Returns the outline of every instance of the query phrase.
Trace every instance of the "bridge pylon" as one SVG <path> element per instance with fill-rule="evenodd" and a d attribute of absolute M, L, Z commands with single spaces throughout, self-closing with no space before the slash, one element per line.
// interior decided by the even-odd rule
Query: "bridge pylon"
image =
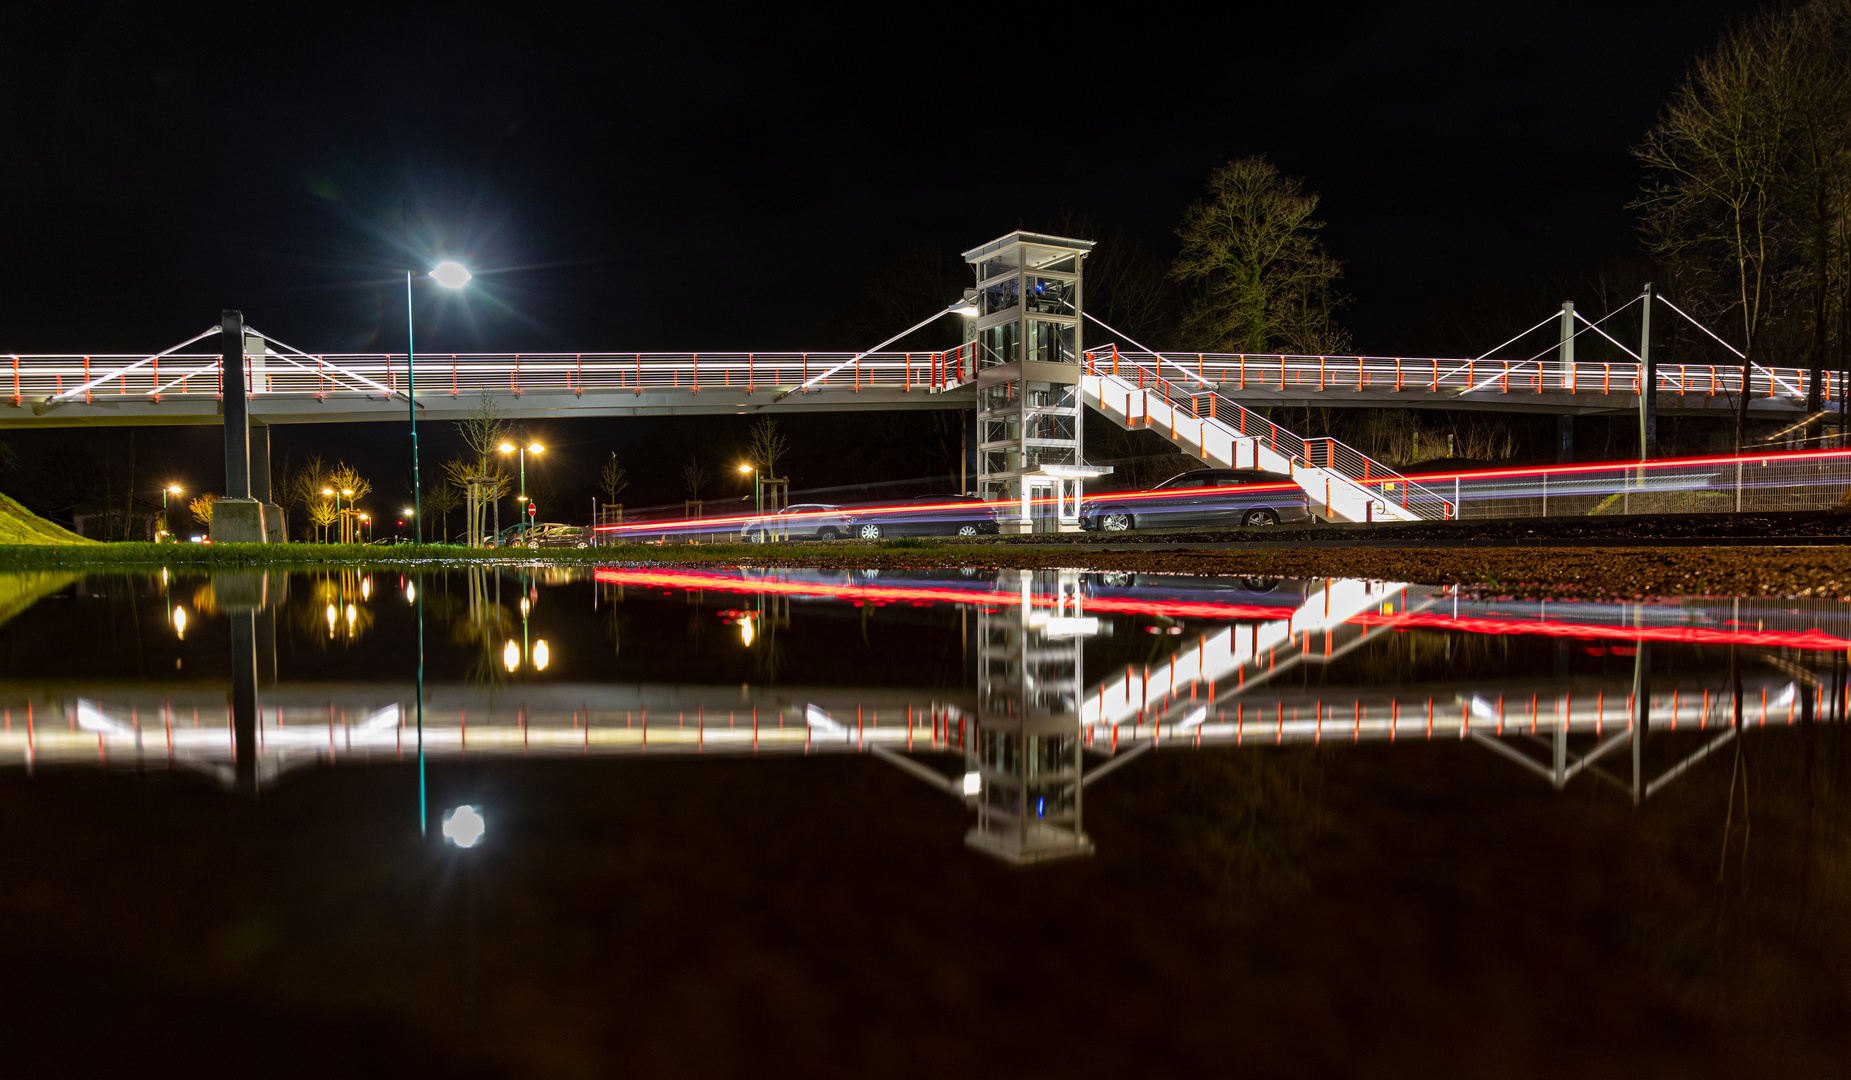
<path fill-rule="evenodd" d="M 1082 349 L 1083 263 L 1094 242 L 1018 231 L 962 253 L 975 272 L 977 313 L 973 340 L 978 438 L 978 494 L 999 506 L 999 523 L 1005 533 L 1078 531 L 1083 479 L 1110 471 L 1086 466 L 1083 455 Z"/>

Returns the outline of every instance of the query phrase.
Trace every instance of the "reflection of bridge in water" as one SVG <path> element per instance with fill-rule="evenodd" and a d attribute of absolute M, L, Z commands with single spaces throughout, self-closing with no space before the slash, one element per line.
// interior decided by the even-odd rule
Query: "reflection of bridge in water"
<path fill-rule="evenodd" d="M 1350 579 L 1274 583 L 1063 572 L 901 577 L 811 571 L 600 569 L 604 585 L 727 593 L 800 604 L 959 605 L 975 617 L 964 655 L 975 674 L 964 688 L 606 683 L 428 684 L 419 732 L 414 683 L 271 683 L 242 696 L 237 685 L 115 682 L 71 687 L 0 685 L 6 715 L 0 754 L 29 768 L 76 763 L 195 769 L 230 785 L 261 786 L 309 765 L 427 757 L 871 753 L 976 806 L 971 845 L 1018 862 L 1089 851 L 1081 817 L 1085 786 L 1151 750 L 1302 743 L 1427 740 L 1472 740 L 1560 788 L 1585 771 L 1645 799 L 1745 728 L 1844 716 L 1846 686 L 1817 677 L 1805 659 L 1842 656 L 1850 635 L 1840 605 L 1777 602 L 1598 604 L 1473 599 L 1448 589 Z M 1284 684 L 1283 674 L 1343 660 L 1386 636 L 1418 629 L 1600 642 L 1631 652 L 1631 679 L 1595 676 L 1453 678 L 1402 685 Z M 1653 646 L 1724 645 L 1797 658 L 1758 666 L 1739 682 L 1696 674 L 1652 677 Z M 1146 630 L 1159 659 L 1125 664 L 1122 656 L 1088 679 L 1086 649 L 1130 630 Z M 233 612 L 235 641 L 254 654 L 265 612 Z M 1630 751 L 1631 771 L 1608 768 L 1619 750 Z M 1664 746 L 1647 755 L 1647 734 Z"/>

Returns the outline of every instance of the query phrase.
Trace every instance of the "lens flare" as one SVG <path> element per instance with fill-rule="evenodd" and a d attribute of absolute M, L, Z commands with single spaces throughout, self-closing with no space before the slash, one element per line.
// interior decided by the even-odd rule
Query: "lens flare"
<path fill-rule="evenodd" d="M 443 818 L 442 833 L 448 842 L 459 848 L 468 849 L 480 842 L 486 831 L 486 823 L 476 806 L 464 805 L 454 809 Z"/>

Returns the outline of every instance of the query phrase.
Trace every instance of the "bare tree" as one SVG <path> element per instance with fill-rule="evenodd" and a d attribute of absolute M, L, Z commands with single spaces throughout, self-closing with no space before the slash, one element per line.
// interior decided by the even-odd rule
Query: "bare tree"
<path fill-rule="evenodd" d="M 436 515 L 438 527 L 436 535 L 427 537 L 432 542 L 443 543 L 449 535 L 448 516 L 462 505 L 462 492 L 450 482 L 433 485 L 424 491 L 422 502 L 427 519 L 432 515 Z"/>
<path fill-rule="evenodd" d="M 457 422 L 458 431 L 467 449 L 463 462 L 445 464 L 446 473 L 451 483 L 467 490 L 469 477 L 493 477 L 492 492 L 483 487 L 484 499 L 475 506 L 475 519 L 466 526 L 473 536 L 486 533 L 489 501 L 504 496 L 511 482 L 502 472 L 498 447 L 507 439 L 509 428 L 491 392 L 485 388 L 480 392 L 477 406 L 467 418 Z"/>
<path fill-rule="evenodd" d="M 1211 175 L 1207 198 L 1190 206 L 1178 231 L 1183 245 L 1170 274 L 1193 292 L 1181 326 L 1185 343 L 1196 349 L 1254 353 L 1279 352 L 1315 354 L 1347 350 L 1348 337 L 1334 321 L 1334 313 L 1346 300 L 1334 290 L 1342 265 L 1325 251 L 1318 236 L 1324 224 L 1313 217 L 1320 197 L 1304 191 L 1301 180 L 1285 176 L 1262 156 L 1234 160 Z"/>
<path fill-rule="evenodd" d="M 1743 340 L 1742 378 L 1746 389 L 1776 307 L 1774 293 L 1782 256 L 1788 248 L 1786 170 L 1800 143 L 1802 80 L 1790 19 L 1765 15 L 1727 34 L 1714 52 L 1700 56 L 1634 154 L 1650 175 L 1646 193 L 1635 205 L 1642 210 L 1641 229 L 1648 247 L 1670 270 L 1698 318 L 1737 325 Z M 1737 402 L 1736 439 L 1738 449 L 1745 435 L 1748 393 Z"/>
<path fill-rule="evenodd" d="M 682 475 L 689 499 L 695 501 L 700 501 L 702 491 L 709 478 L 709 474 L 696 458 L 692 458 L 682 467 Z"/>
<path fill-rule="evenodd" d="M 615 505 L 620 495 L 629 485 L 626 472 L 613 450 L 608 461 L 601 467 L 599 480 L 600 489 L 605 496 L 606 503 Z"/>
<path fill-rule="evenodd" d="M 747 448 L 748 457 L 764 479 L 777 479 L 777 465 L 779 460 L 788 453 L 790 446 L 789 439 L 779 431 L 776 419 L 772 417 L 761 417 L 753 425 L 749 433 Z"/>

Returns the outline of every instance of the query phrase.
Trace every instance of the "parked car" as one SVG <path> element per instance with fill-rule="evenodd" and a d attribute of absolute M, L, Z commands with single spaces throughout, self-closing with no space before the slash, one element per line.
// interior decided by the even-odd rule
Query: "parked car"
<path fill-rule="evenodd" d="M 748 521 L 740 530 L 742 539 L 749 543 L 762 543 L 768 539 L 815 540 L 831 540 L 851 535 L 855 519 L 839 505 L 805 503 L 791 505 L 775 513 Z"/>
<path fill-rule="evenodd" d="M 518 534 L 510 541 L 517 545 L 523 544 L 530 549 L 545 547 L 560 547 L 585 548 L 589 546 L 591 531 L 587 528 L 571 526 L 561 523 L 544 523 L 530 526 L 524 534 Z"/>
<path fill-rule="evenodd" d="M 1288 475 L 1253 470 L 1203 469 L 1183 473 L 1143 491 L 1105 495 L 1085 501 L 1080 509 L 1082 529 L 1115 532 L 1144 528 L 1264 527 L 1283 524 L 1306 524 L 1315 521 L 1306 492 Z"/>
<path fill-rule="evenodd" d="M 990 504 L 978 496 L 941 494 L 921 496 L 865 513 L 850 535 L 858 539 L 878 539 L 885 537 L 943 535 L 973 536 L 1000 532 L 997 517 Z"/>

